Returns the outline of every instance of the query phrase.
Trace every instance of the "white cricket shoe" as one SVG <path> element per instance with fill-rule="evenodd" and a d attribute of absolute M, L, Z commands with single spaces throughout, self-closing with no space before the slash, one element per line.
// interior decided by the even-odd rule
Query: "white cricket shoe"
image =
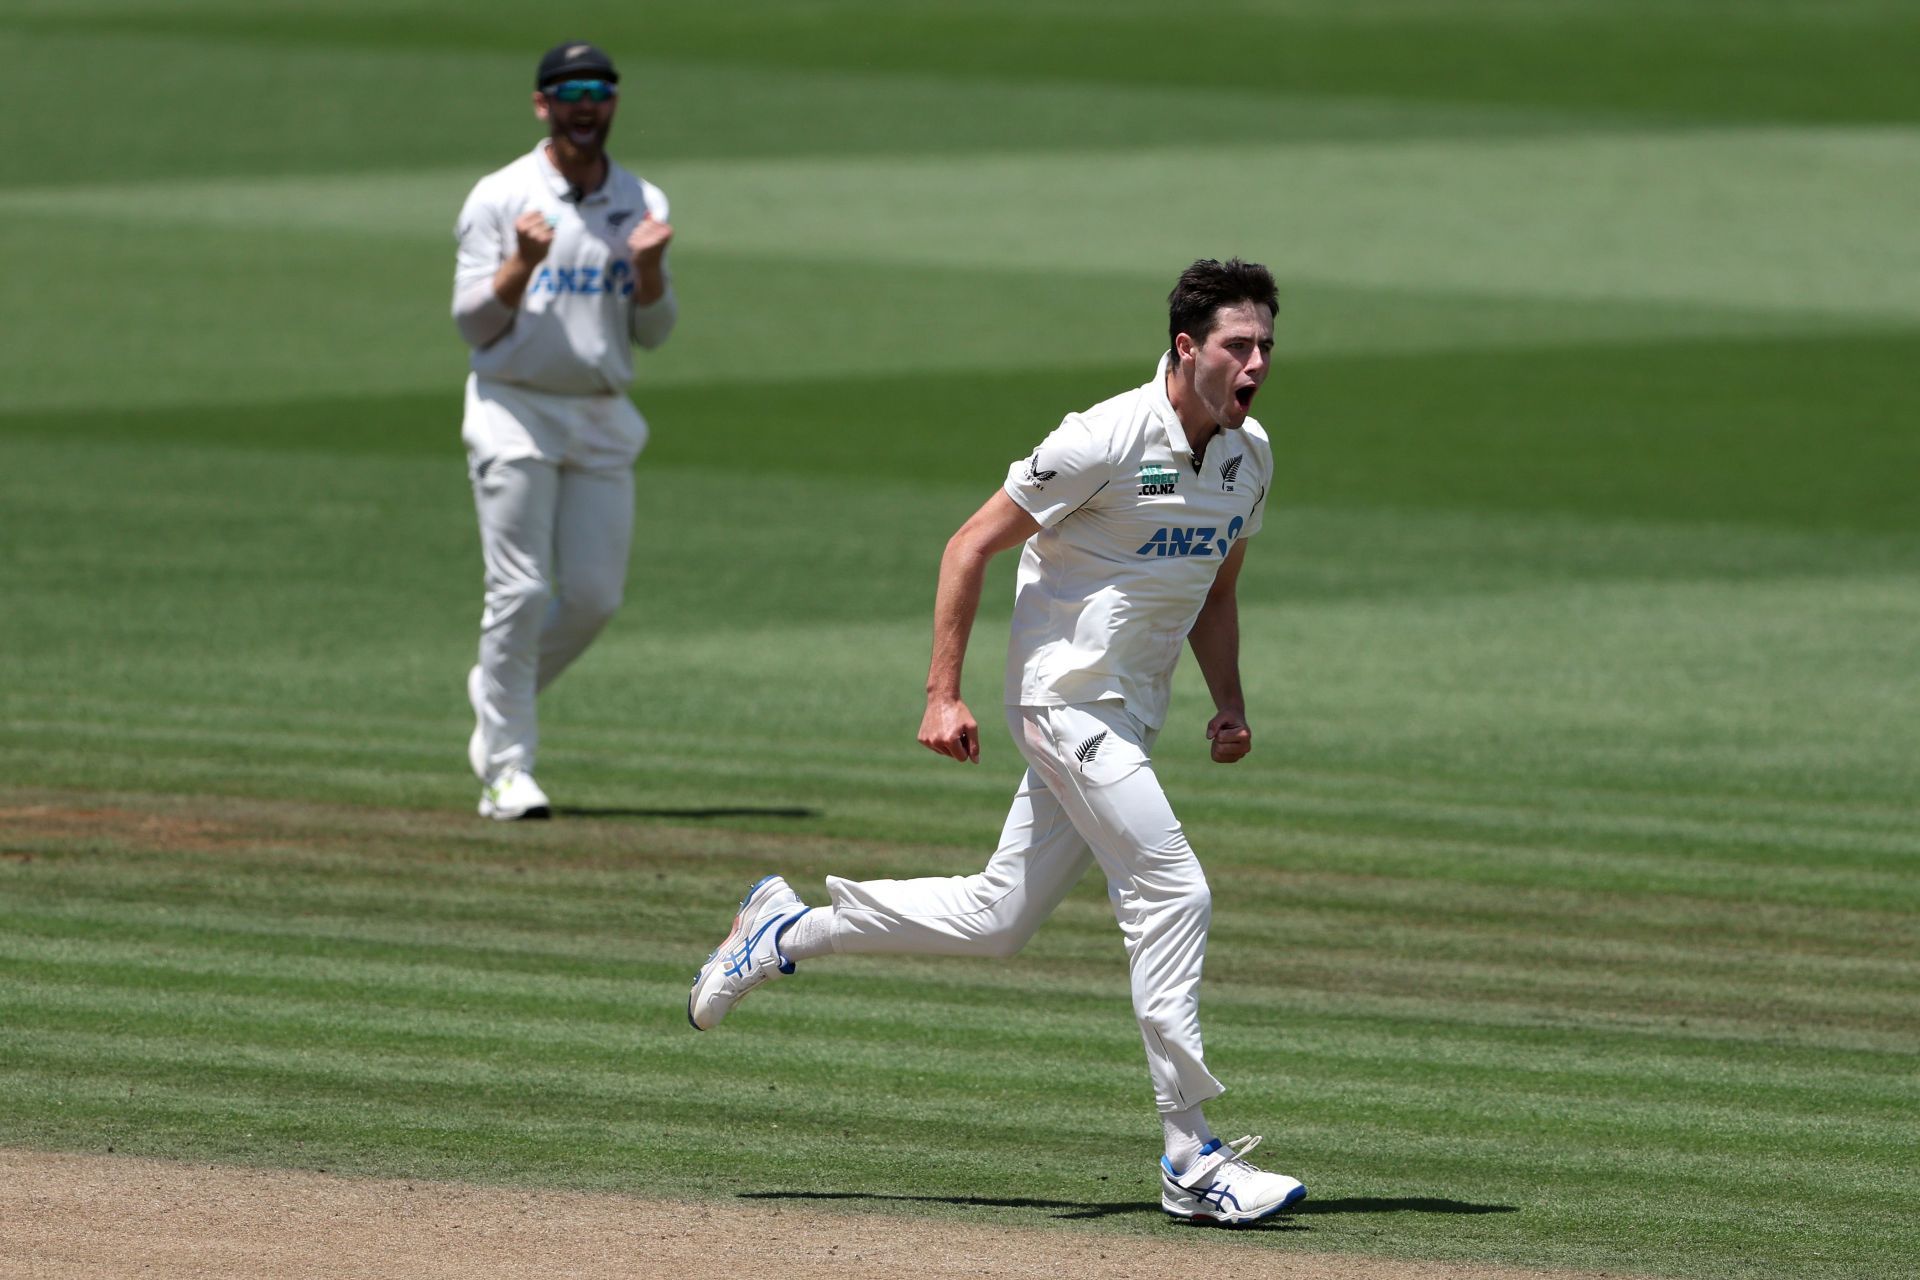
<path fill-rule="evenodd" d="M 510 768 L 484 787 L 478 807 L 478 815 L 500 821 L 550 818 L 552 810 L 548 797 L 530 774 L 518 769 Z"/>
<path fill-rule="evenodd" d="M 743 900 L 728 935 L 700 969 L 690 991 L 687 1017 L 696 1030 L 706 1030 L 716 1026 L 743 997 L 763 982 L 794 971 L 795 965 L 779 953 L 776 940 L 782 926 L 810 909 L 779 875 L 768 875 L 753 885 Z"/>
<path fill-rule="evenodd" d="M 467 688 L 470 704 L 475 716 L 475 727 L 470 736 L 468 747 L 470 768 L 481 781 L 486 782 L 489 753 L 484 730 L 482 669 L 477 664 L 470 669 L 467 681 Z"/>
<path fill-rule="evenodd" d="M 1192 1221 L 1236 1225 L 1250 1223 L 1292 1208 L 1307 1198 L 1307 1189 L 1298 1179 L 1260 1169 L 1243 1158 L 1263 1140 L 1258 1136 L 1244 1136 L 1228 1145 L 1217 1138 L 1210 1141 L 1186 1171 L 1177 1174 L 1166 1157 L 1162 1156 L 1162 1209 L 1171 1216 Z"/>

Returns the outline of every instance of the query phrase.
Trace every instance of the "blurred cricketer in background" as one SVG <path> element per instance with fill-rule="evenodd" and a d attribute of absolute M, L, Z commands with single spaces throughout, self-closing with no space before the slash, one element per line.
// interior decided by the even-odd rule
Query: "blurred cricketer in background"
<path fill-rule="evenodd" d="M 994 855 L 976 876 L 855 882 L 828 876 L 829 906 L 811 910 L 778 875 L 752 886 L 728 935 L 700 972 L 689 995 L 689 1021 L 709 1030 L 757 985 L 831 952 L 1008 956 L 1018 952 L 1093 861 L 1101 867 L 1129 957 L 1132 993 L 1163 1128 L 1162 1208 L 1176 1218 L 1239 1224 L 1282 1212 L 1306 1197 L 1301 1182 L 1247 1162 L 1256 1137 L 1223 1143 L 1204 1120 L 1203 1104 L 1224 1090 L 1204 1064 L 1197 1007 L 1211 908 L 1209 884 L 1156 777 L 1149 753 L 1167 713 L 1171 680 L 1183 644 L 1191 646 L 1217 709 L 1205 727 L 1214 761 L 1233 764 L 1252 749 L 1239 672 L 1236 586 L 1250 537 L 1258 532 L 1273 471 L 1270 442 L 1248 411 L 1270 368 L 1277 289 L 1266 267 L 1235 261 L 1195 261 L 1169 295 L 1169 349 L 1146 384 L 1068 417 L 1028 458 L 1013 463 L 1002 486 L 949 540 L 939 570 L 927 702 L 918 741 L 960 762 L 980 759 L 980 729 L 961 697 L 961 668 L 990 558 L 1017 545 L 1021 550 L 1004 697 L 1008 726 L 1027 764 Z"/>
<path fill-rule="evenodd" d="M 532 108 L 549 133 L 531 152 L 479 181 L 460 212 L 452 314 L 472 350 L 462 431 L 479 522 L 484 568 L 484 602 L 478 658 L 467 679 L 476 725 L 469 743 L 469 762 L 483 785 L 479 814 L 499 820 L 549 817 L 550 804 L 533 773 L 538 742 L 536 696 L 582 654 L 622 600 L 634 514 L 633 463 L 647 440 L 647 425 L 625 394 L 633 376 L 632 347 L 656 348 L 672 331 L 678 311 L 665 260 L 672 233 L 664 194 L 612 161 L 604 149 L 618 103 L 618 75 L 608 54 L 588 43 L 569 41 L 548 51 L 538 64 Z"/>

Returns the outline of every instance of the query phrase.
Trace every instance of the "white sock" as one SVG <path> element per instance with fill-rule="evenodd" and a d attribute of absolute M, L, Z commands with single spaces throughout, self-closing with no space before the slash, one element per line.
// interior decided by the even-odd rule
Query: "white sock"
<path fill-rule="evenodd" d="M 833 908 L 813 908 L 804 913 L 781 931 L 776 940 L 777 949 L 786 960 L 796 962 L 832 953 L 833 949 L 832 938 Z"/>
<path fill-rule="evenodd" d="M 1181 1111 L 1161 1112 L 1165 1137 L 1165 1150 L 1167 1159 L 1177 1173 L 1185 1172 L 1198 1157 L 1202 1148 L 1215 1138 L 1203 1115 L 1201 1106 L 1197 1105 Z"/>

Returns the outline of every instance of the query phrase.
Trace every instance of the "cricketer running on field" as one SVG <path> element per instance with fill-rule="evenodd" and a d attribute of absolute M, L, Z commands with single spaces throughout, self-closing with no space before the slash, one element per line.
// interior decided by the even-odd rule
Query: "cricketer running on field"
<path fill-rule="evenodd" d="M 829 906 L 811 910 L 778 875 L 752 886 L 728 935 L 700 972 L 688 999 L 694 1027 L 711 1029 L 754 987 L 832 952 L 1008 956 L 1018 952 L 1090 866 L 1099 863 L 1128 953 L 1133 1000 L 1163 1127 L 1162 1208 L 1176 1218 L 1242 1224 L 1286 1210 L 1307 1195 L 1298 1179 L 1260 1169 L 1244 1158 L 1260 1138 L 1223 1142 L 1207 1126 L 1202 1106 L 1224 1090 L 1204 1062 L 1197 1003 L 1212 903 L 1206 877 L 1157 779 L 1149 752 L 1166 719 L 1171 681 L 1183 644 L 1192 648 L 1217 708 L 1205 727 L 1214 761 L 1232 764 L 1252 749 L 1238 667 L 1237 583 L 1249 539 L 1259 531 L 1274 467 L 1268 437 L 1248 411 L 1270 368 L 1277 290 L 1266 268 L 1236 260 L 1194 262 L 1169 296 L 1169 350 L 1145 384 L 1065 419 L 949 541 L 940 568 L 922 745 L 963 762 L 981 758 L 979 727 L 960 696 L 962 663 L 990 558 L 1021 545 L 1004 699 L 1008 726 L 1027 764 L 995 852 L 978 875 L 859 882 L 828 876 Z"/>

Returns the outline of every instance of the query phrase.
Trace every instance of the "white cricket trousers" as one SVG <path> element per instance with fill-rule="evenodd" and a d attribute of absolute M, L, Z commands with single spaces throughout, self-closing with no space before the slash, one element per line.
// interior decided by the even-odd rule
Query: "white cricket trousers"
<path fill-rule="evenodd" d="M 1029 767 L 1009 811 L 998 848 L 980 874 L 969 876 L 855 882 L 829 876 L 827 883 L 834 909 L 833 948 L 838 953 L 896 953 L 1009 956 L 1020 950 L 1094 860 L 1101 866 L 1128 955 L 1134 1011 L 1141 1030 L 1159 1110 L 1181 1112 L 1225 1091 L 1204 1065 L 1197 1003 L 1212 905 L 1207 881 L 1152 768 L 1149 752 L 1155 733 L 1114 701 L 1066 706 L 1007 708 L 1009 727 Z"/>
<path fill-rule="evenodd" d="M 634 516 L 634 479 L 630 465 L 613 470 L 579 470 L 529 457 L 476 466 L 473 484 L 484 561 L 484 600 L 479 647 L 481 725 L 489 780 L 512 767 L 532 772 L 539 741 L 535 697 L 584 652 L 622 602 Z"/>

